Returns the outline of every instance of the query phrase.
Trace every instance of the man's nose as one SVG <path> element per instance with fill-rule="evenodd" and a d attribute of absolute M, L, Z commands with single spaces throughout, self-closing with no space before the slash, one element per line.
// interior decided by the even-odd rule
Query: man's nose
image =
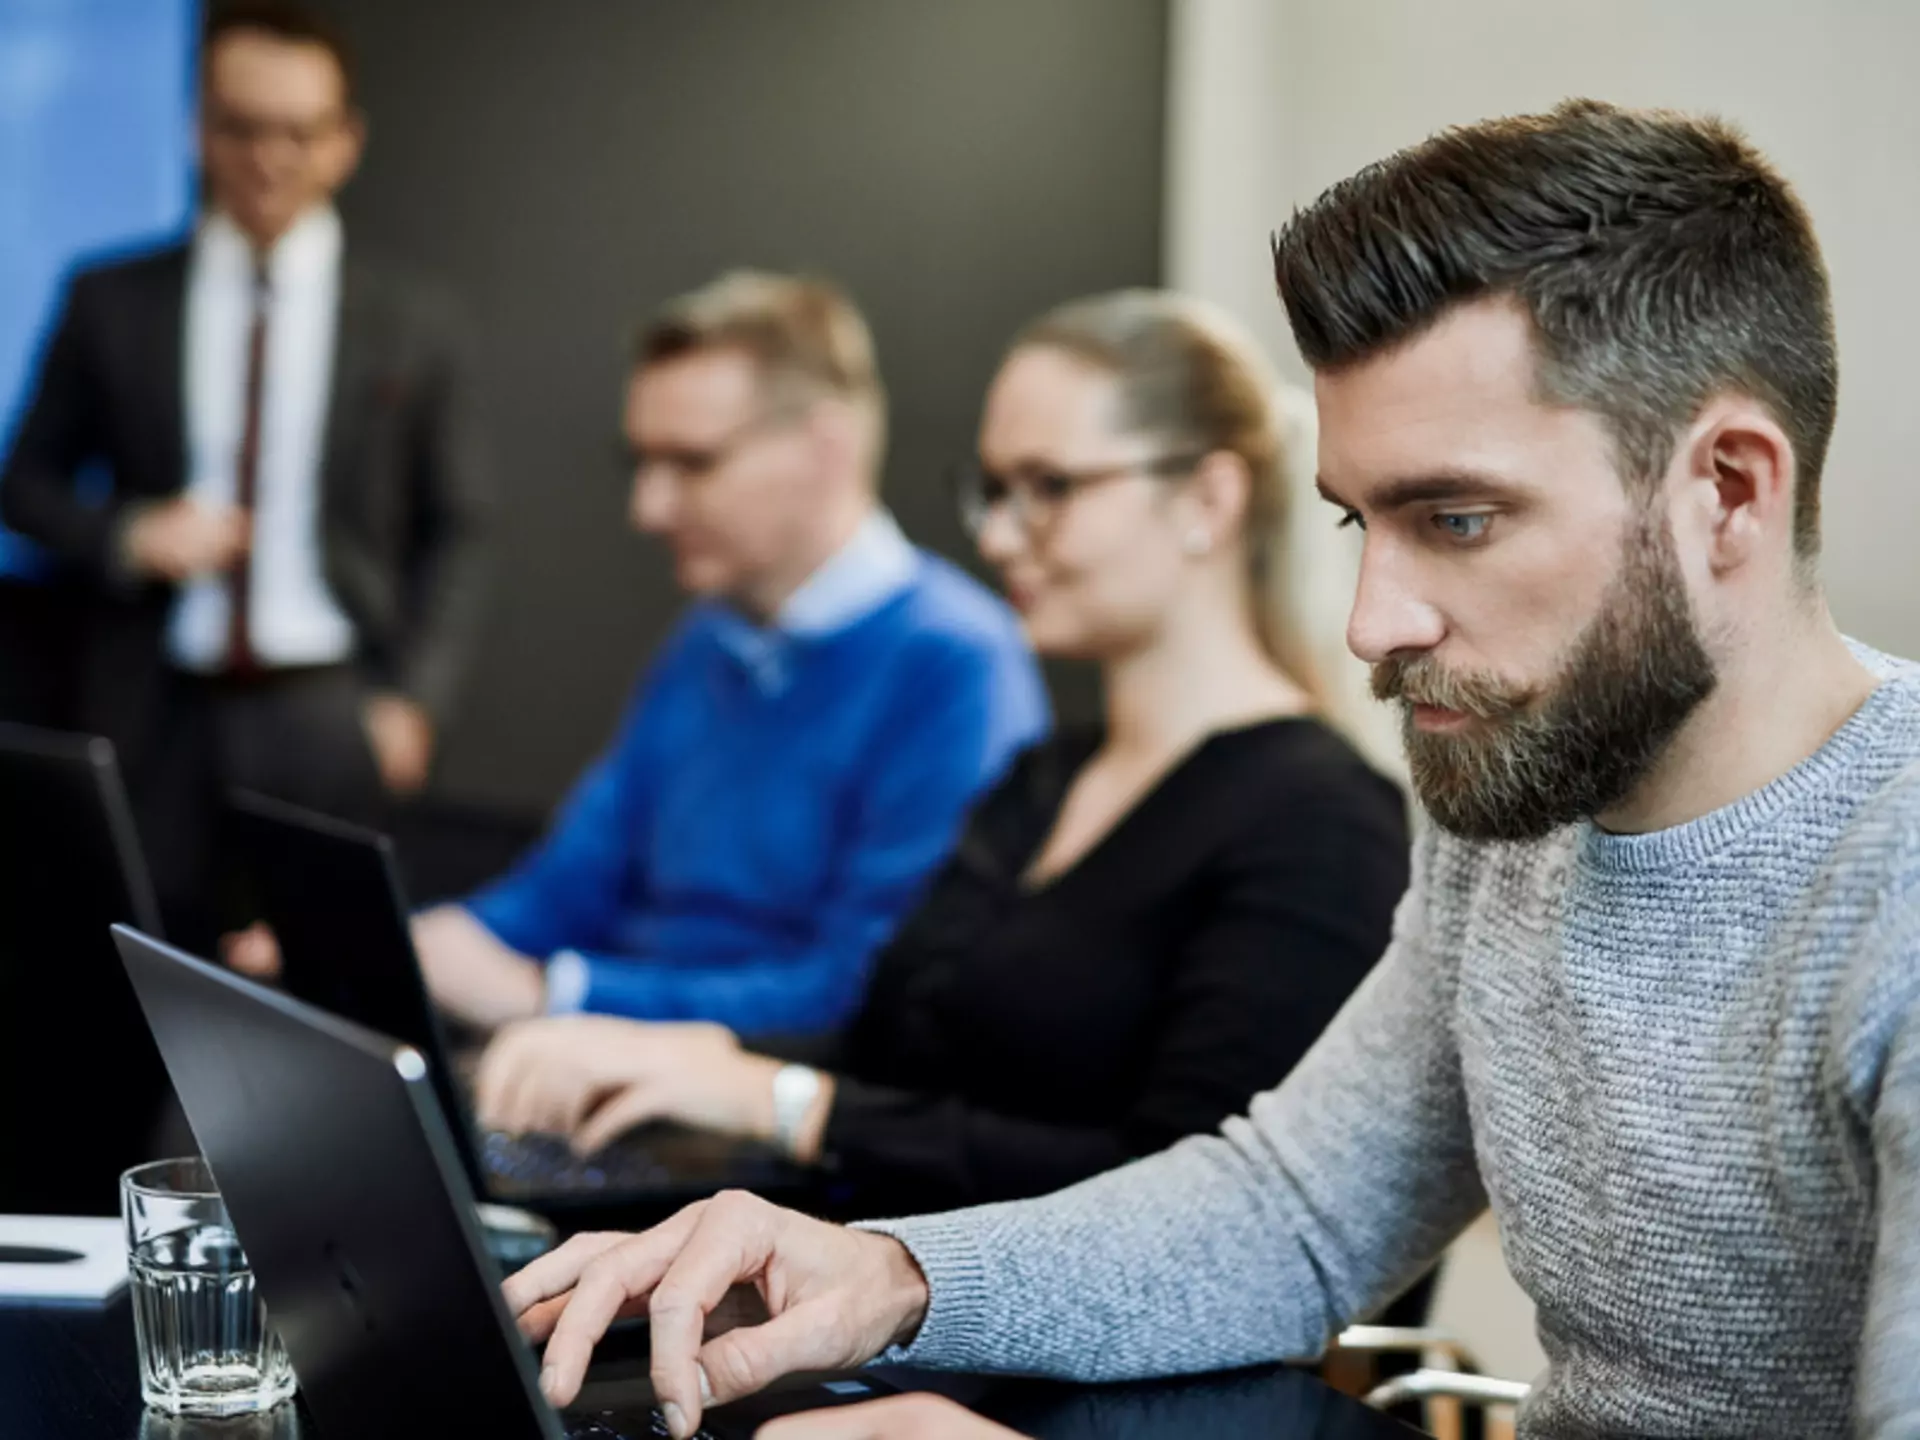
<path fill-rule="evenodd" d="M 1404 557 L 1370 539 L 1363 550 L 1356 592 L 1347 628 L 1347 642 L 1352 653 L 1365 662 L 1376 665 L 1394 656 L 1428 651 L 1438 646 L 1444 636 L 1444 624 L 1439 609 L 1422 597 L 1414 573 Z"/>
<path fill-rule="evenodd" d="M 646 468 L 635 472 L 630 496 L 629 517 L 634 529 L 647 534 L 663 534 L 671 530 L 678 509 L 675 486 Z"/>

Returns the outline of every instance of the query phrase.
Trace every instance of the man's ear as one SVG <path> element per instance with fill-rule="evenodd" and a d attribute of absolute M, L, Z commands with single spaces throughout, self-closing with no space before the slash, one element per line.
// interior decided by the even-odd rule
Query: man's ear
<path fill-rule="evenodd" d="M 1791 551 L 1797 464 L 1791 441 L 1766 407 L 1748 396 L 1730 395 L 1711 400 L 1690 429 L 1681 454 L 1683 497 L 1680 517 L 1703 546 L 1709 568 L 1717 575 L 1731 573 L 1773 550 Z"/>
<path fill-rule="evenodd" d="M 328 189 L 335 191 L 343 187 L 356 172 L 363 155 L 369 132 L 367 117 L 364 111 L 350 106 L 343 120 L 341 130 L 332 143 L 339 148 L 330 161 L 334 173 Z"/>
<path fill-rule="evenodd" d="M 827 468 L 837 470 L 857 466 L 860 462 L 864 440 L 863 421 L 853 405 L 835 396 L 816 401 L 809 411 L 807 424 L 809 434 L 823 463 Z"/>

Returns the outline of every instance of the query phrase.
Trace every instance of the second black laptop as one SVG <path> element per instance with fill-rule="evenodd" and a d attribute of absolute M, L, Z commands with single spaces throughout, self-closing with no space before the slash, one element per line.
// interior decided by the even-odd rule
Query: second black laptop
<path fill-rule="evenodd" d="M 591 1157 L 577 1157 L 559 1135 L 516 1136 L 479 1129 L 412 945 L 409 914 L 391 844 L 380 834 L 265 797 L 244 794 L 233 799 L 233 817 L 267 922 L 276 933 L 282 957 L 282 983 L 292 996 L 410 1045 L 422 1053 L 471 1183 L 488 1198 L 541 1211 L 664 1206 L 704 1197 L 722 1188 L 749 1188 L 765 1194 L 804 1191 L 808 1174 L 771 1146 L 664 1125 L 639 1129 Z"/>

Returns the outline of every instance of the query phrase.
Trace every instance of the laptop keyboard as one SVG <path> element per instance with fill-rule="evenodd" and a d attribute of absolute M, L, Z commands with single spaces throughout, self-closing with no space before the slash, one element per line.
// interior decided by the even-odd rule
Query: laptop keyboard
<path fill-rule="evenodd" d="M 542 1134 L 514 1135 L 496 1131 L 485 1134 L 480 1157 L 488 1175 L 525 1187 L 568 1191 L 643 1190 L 663 1186 L 672 1178 L 666 1167 L 637 1147 L 616 1145 L 590 1157 L 578 1157 L 561 1136 Z"/>

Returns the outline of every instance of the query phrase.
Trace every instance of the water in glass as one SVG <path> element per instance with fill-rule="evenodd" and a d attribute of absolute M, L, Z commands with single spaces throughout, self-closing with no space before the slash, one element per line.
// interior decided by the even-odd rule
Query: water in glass
<path fill-rule="evenodd" d="M 213 1416 L 244 1414 L 269 1409 L 292 1396 L 296 1385 L 285 1352 L 255 1291 L 253 1274 L 203 1163 L 196 1161 L 161 1162 L 129 1172 L 122 1185 L 130 1249 L 130 1286 L 145 1402 L 171 1414 Z"/>

